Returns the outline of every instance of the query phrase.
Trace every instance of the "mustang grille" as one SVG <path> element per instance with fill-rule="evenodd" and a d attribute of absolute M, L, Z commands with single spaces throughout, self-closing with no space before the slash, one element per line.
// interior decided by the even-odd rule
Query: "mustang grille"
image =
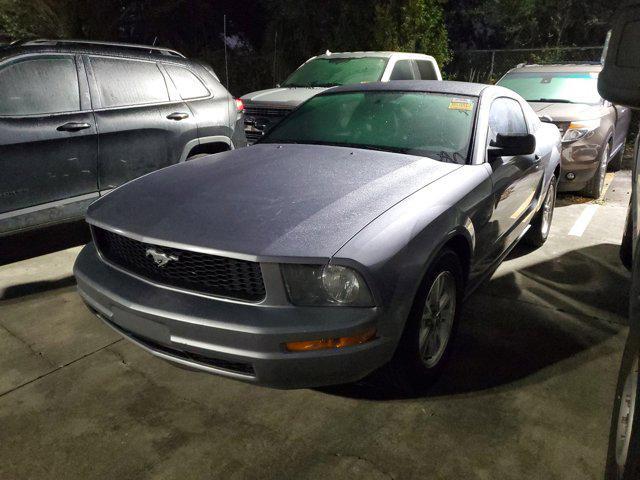
<path fill-rule="evenodd" d="M 265 289 L 259 263 L 217 256 L 203 253 L 160 246 L 138 241 L 106 230 L 93 227 L 93 235 L 97 248 L 106 260 L 130 272 L 157 283 L 190 291 L 250 301 L 259 301 L 265 297 Z M 158 254 L 170 259 L 160 267 L 163 258 L 158 259 Z"/>

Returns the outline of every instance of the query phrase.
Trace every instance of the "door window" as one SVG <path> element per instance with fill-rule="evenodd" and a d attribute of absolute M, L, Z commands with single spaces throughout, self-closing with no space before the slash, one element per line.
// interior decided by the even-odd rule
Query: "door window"
<path fill-rule="evenodd" d="M 438 75 L 433 63 L 429 61 L 425 60 L 416 60 L 416 62 L 420 76 L 421 80 L 438 80 Z"/>
<path fill-rule="evenodd" d="M 414 80 L 414 76 L 412 66 L 410 60 L 401 60 L 397 61 L 394 67 L 390 76 L 390 80 Z"/>
<path fill-rule="evenodd" d="M 155 62 L 95 57 L 91 57 L 91 65 L 96 79 L 101 100 L 102 107 L 109 107 L 130 106 L 169 101 L 169 96 L 164 77 Z"/>
<path fill-rule="evenodd" d="M 190 71 L 184 68 L 172 65 L 165 65 L 166 70 L 179 92 L 182 99 L 192 99 L 201 97 L 205 97 L 209 95 L 209 91 L 198 78 Z"/>
<path fill-rule="evenodd" d="M 523 112 L 519 103 L 515 100 L 506 97 L 496 99 L 491 106 L 489 117 L 489 141 L 495 140 L 498 134 L 524 134 L 528 133 L 527 127 Z"/>
<path fill-rule="evenodd" d="M 70 57 L 45 57 L 25 60 L 10 64 L 0 70 L 0 116 L 42 115 L 76 111 L 80 110 L 80 102 L 78 78 L 74 59 Z"/>

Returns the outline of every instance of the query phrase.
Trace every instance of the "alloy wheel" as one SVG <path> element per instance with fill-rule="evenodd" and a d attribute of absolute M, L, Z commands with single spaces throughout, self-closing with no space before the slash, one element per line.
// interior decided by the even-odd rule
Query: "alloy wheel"
<path fill-rule="evenodd" d="M 456 282 L 452 272 L 444 271 L 437 275 L 432 284 L 427 296 L 422 314 L 419 335 L 419 350 L 422 362 L 428 368 L 433 368 L 439 363 L 445 352 L 451 336 L 456 310 Z"/>
<path fill-rule="evenodd" d="M 604 187 L 605 179 L 609 155 L 609 147 L 608 144 L 605 148 L 599 168 L 598 174 L 600 177 L 598 197 L 601 197 Z"/>
<path fill-rule="evenodd" d="M 542 237 L 545 238 L 548 236 L 550 229 L 552 221 L 555 204 L 556 195 L 555 190 L 555 183 L 552 181 L 548 189 L 548 191 L 544 201 L 542 215 L 542 222 L 541 229 Z"/>

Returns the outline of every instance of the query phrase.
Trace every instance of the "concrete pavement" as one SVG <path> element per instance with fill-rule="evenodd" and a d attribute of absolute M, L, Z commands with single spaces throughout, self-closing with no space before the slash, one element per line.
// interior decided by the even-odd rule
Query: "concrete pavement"
<path fill-rule="evenodd" d="M 429 478 L 474 479 L 581 479 L 602 477 L 617 372 L 624 342 L 629 277 L 617 257 L 630 191 L 630 174 L 623 171 L 614 177 L 603 201 L 576 203 L 569 196 L 560 198 L 548 243 L 534 252 L 519 247 L 467 304 L 452 360 L 442 377 L 424 397 L 399 397 L 374 378 L 355 385 L 316 390 L 277 391 L 179 369 L 155 358 L 118 337 L 89 313 L 74 290 L 71 269 L 78 247 L 0 267 L 0 479 L 142 479 L 195 478 L 254 479 L 348 478 L 385 479 Z M 592 218 L 580 236 L 569 235 L 585 208 L 595 208 Z"/>

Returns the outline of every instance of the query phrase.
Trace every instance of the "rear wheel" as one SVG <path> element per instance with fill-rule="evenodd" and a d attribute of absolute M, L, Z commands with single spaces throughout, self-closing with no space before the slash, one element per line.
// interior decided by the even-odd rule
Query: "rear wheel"
<path fill-rule="evenodd" d="M 600 162 L 596 171 L 592 179 L 587 184 L 583 192 L 584 195 L 592 198 L 598 198 L 602 195 L 605 179 L 607 168 L 607 163 L 610 150 L 610 146 L 607 144 L 600 159 Z"/>
<path fill-rule="evenodd" d="M 463 273 L 459 258 L 452 250 L 445 249 L 438 255 L 428 273 L 416 298 L 395 355 L 390 364 L 396 383 L 399 379 L 403 387 L 414 390 L 426 387 L 435 380 L 441 371 L 449 355 L 456 330 L 463 290 Z"/>
<path fill-rule="evenodd" d="M 556 177 L 552 176 L 547 192 L 544 198 L 542 206 L 532 221 L 531 226 L 524 239 L 527 244 L 534 247 L 541 247 L 546 241 L 549 235 L 552 222 L 556 199 L 557 185 Z"/>

